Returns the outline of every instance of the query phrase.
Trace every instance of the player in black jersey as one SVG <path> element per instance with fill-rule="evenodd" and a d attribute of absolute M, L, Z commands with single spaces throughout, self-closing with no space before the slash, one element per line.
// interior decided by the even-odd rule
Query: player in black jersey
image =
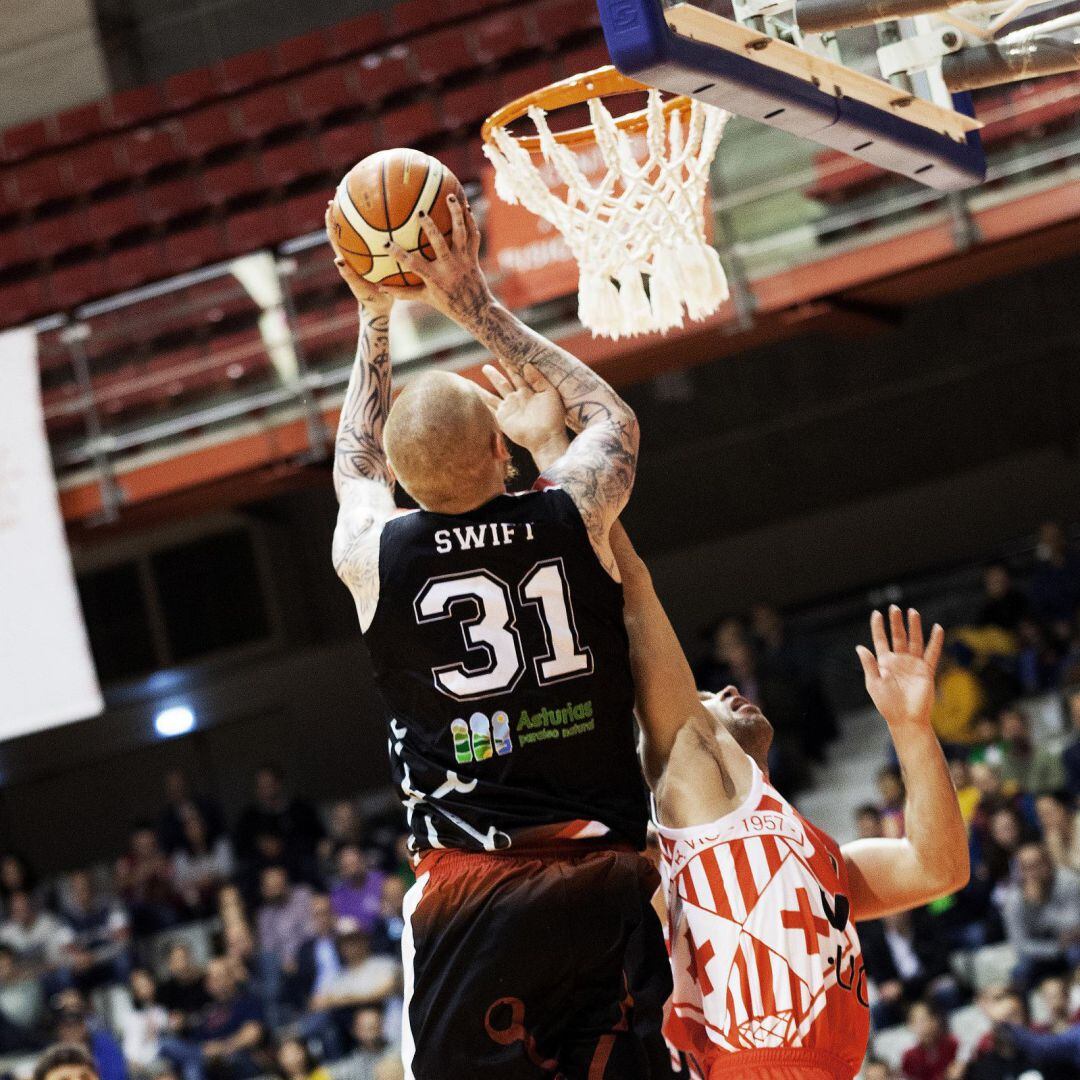
<path fill-rule="evenodd" d="M 650 903 L 658 878 L 642 855 L 648 807 L 635 748 L 634 697 L 622 597 L 608 535 L 631 491 L 639 437 L 633 413 L 608 385 L 580 361 L 527 328 L 491 296 L 478 263 L 479 236 L 470 212 L 451 198 L 452 245 L 426 227 L 434 262 L 394 246 L 391 253 L 424 284 L 407 292 L 369 285 L 336 260 L 360 307 L 361 341 L 338 427 L 334 478 L 341 508 L 334 543 L 334 565 L 352 592 L 387 714 L 392 770 L 406 809 L 419 877 L 405 904 L 406 1021 L 402 1044 L 407 1076 L 426 1080 L 627 1079 L 671 1076 L 659 1030 L 670 981 L 660 927 Z M 499 358 L 509 378 L 488 369 L 503 397 L 497 399 L 459 376 L 439 371 L 414 378 L 390 408 L 389 312 L 394 295 L 424 299 L 460 324 Z M 557 439 L 521 437 L 544 471 L 537 488 L 515 496 L 506 492 L 510 455 L 491 407 L 524 431 L 580 433 L 566 452 L 550 453 Z M 398 512 L 392 495 L 396 478 L 421 508 Z"/>

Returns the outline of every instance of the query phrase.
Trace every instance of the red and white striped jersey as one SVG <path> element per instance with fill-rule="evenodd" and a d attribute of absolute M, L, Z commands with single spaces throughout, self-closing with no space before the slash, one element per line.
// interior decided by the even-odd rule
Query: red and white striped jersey
<path fill-rule="evenodd" d="M 710 1080 L 739 1062 L 742 1067 L 770 1062 L 814 1069 L 848 1080 L 858 1072 L 865 1053 L 869 1030 L 866 978 L 857 932 L 851 918 L 846 868 L 837 843 L 803 819 L 754 766 L 750 795 L 738 809 L 707 825 L 678 829 L 660 825 L 661 869 L 668 905 L 668 936 L 675 985 L 666 1032 L 669 1042 L 686 1054 L 694 1071 Z"/>

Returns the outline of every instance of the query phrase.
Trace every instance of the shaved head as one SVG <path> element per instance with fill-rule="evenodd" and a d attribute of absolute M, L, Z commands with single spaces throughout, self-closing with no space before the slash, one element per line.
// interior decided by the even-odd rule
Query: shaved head
<path fill-rule="evenodd" d="M 510 472 L 510 455 L 492 414 L 474 383 L 454 373 L 436 371 L 423 374 L 408 383 L 391 408 L 384 430 L 384 446 L 391 469 L 408 494 L 425 509 L 445 513 L 461 513 L 474 508 L 503 491 Z"/>

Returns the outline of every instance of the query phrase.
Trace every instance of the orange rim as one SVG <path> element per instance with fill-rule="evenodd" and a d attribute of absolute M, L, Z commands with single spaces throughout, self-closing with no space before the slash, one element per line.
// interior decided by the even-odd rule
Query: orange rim
<path fill-rule="evenodd" d="M 647 90 L 651 88 L 624 75 L 613 66 L 609 65 L 565 79 L 523 96 L 504 106 L 487 118 L 482 127 L 482 139 L 488 143 L 492 142 L 492 130 L 506 127 L 523 117 L 533 105 L 551 111 L 581 103 L 591 99 Z M 595 130 L 591 124 L 555 134 L 555 141 L 564 145 L 577 145 L 595 140 Z M 646 130 L 648 123 L 647 110 L 640 110 L 620 117 L 614 122 L 620 130 L 631 133 Z M 665 101 L 663 107 L 666 116 L 674 112 L 686 113 L 691 108 L 692 100 L 685 96 L 678 96 Z M 531 154 L 541 148 L 539 136 L 515 137 L 520 146 Z"/>

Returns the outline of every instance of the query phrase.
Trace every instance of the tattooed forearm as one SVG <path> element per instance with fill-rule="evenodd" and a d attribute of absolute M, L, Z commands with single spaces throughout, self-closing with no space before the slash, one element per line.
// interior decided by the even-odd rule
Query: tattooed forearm
<path fill-rule="evenodd" d="M 361 331 L 356 358 L 340 416 L 335 449 L 334 481 L 338 499 L 342 499 L 342 484 L 351 479 L 367 479 L 392 487 L 393 482 L 382 444 L 383 429 L 390 404 L 391 388 L 391 366 L 389 346 L 389 316 L 386 312 L 373 313 L 361 308 Z"/>

